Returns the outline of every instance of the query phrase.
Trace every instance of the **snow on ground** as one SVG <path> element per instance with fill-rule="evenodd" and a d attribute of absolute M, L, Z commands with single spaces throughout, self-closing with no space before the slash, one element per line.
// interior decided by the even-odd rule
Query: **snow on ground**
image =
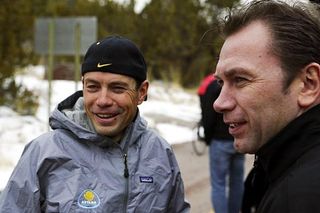
<path fill-rule="evenodd" d="M 24 73 L 16 77 L 17 81 L 31 89 L 39 96 L 39 100 L 40 106 L 37 112 L 36 116 L 21 116 L 9 108 L 0 106 L 0 154 L 1 158 L 0 165 L 0 191 L 4 188 L 10 175 L 22 152 L 25 145 L 34 138 L 49 130 L 48 123 L 48 82 L 43 80 L 44 70 L 43 66 L 29 66 Z M 186 92 L 180 87 L 170 84 L 166 84 L 162 82 L 152 82 L 149 88 L 148 96 L 148 100 L 139 106 L 142 116 L 148 121 L 149 127 L 154 129 L 171 144 L 189 142 L 195 137 L 193 128 L 200 117 L 200 112 L 198 98 L 195 93 Z M 72 81 L 57 80 L 52 82 L 52 95 L 51 99 L 50 110 L 53 110 L 56 105 L 70 95 L 76 90 L 76 84 Z M 81 82 L 78 82 L 77 88 L 81 88 Z"/>

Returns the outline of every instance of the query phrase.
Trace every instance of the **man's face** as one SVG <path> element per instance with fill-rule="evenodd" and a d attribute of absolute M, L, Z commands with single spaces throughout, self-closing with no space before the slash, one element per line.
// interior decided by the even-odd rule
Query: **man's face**
<path fill-rule="evenodd" d="M 137 105 L 142 103 L 147 92 L 148 84 L 146 80 L 137 91 L 136 87 L 136 83 L 134 79 L 128 76 L 104 72 L 87 72 L 83 78 L 83 92 L 85 109 L 88 116 L 92 122 L 98 134 L 108 136 L 112 138 L 116 141 L 119 141 L 123 135 L 125 129 L 133 120 L 137 112 Z"/>
<path fill-rule="evenodd" d="M 284 72 L 281 67 L 279 59 L 270 52 L 270 46 L 271 38 L 269 30 L 263 22 L 254 22 L 227 38 L 222 48 L 216 70 L 216 75 L 222 86 L 222 90 L 218 98 L 213 105 L 215 110 L 224 114 L 224 122 L 229 125 L 229 132 L 233 135 L 235 140 L 234 144 L 236 149 L 240 152 L 245 153 L 254 153 L 264 144 L 275 135 L 300 113 L 297 101 L 298 85 L 295 81 L 290 85 L 288 89 L 283 89 L 284 81 Z"/>

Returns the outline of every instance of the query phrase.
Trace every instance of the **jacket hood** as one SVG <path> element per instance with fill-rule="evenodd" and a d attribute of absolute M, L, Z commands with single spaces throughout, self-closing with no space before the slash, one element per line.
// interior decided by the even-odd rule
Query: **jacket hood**
<path fill-rule="evenodd" d="M 87 116 L 84 108 L 83 97 L 83 91 L 78 91 L 73 94 L 58 104 L 58 105 L 53 111 L 49 119 L 50 126 L 53 130 L 57 129 L 61 129 L 69 131 L 75 135 L 79 140 L 79 142 L 92 143 L 102 147 L 117 146 L 118 144 L 108 137 L 97 133 L 96 132 L 93 125 L 90 120 Z M 123 149 L 126 144 L 130 144 L 135 142 L 143 133 L 146 129 L 147 125 L 145 120 L 140 117 L 139 110 L 135 119 L 127 128 L 123 138 L 121 140 L 120 145 Z"/>

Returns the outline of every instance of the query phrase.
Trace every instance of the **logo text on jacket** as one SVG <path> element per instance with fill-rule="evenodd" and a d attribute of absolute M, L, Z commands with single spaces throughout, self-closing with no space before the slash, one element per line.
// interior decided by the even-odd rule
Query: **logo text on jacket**
<path fill-rule="evenodd" d="M 153 177 L 149 176 L 140 176 L 140 182 L 143 183 L 153 183 Z"/>
<path fill-rule="evenodd" d="M 100 204 L 100 200 L 98 196 L 94 191 L 90 189 L 85 189 L 80 195 L 78 199 L 78 206 L 82 207 L 80 208 L 90 209 L 97 208 Z"/>

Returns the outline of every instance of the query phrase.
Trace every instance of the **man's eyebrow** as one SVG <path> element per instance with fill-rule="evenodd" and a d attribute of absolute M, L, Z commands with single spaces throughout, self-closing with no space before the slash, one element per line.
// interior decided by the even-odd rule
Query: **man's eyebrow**
<path fill-rule="evenodd" d="M 236 74 L 236 73 L 240 73 L 235 69 L 229 69 L 231 70 L 226 70 L 224 73 L 224 74 L 226 77 L 230 77 Z"/>
<path fill-rule="evenodd" d="M 243 74 L 248 75 L 248 71 L 242 68 L 231 68 L 233 69 L 225 70 L 223 74 L 224 75 L 227 77 L 231 77 L 237 74 Z"/>
<path fill-rule="evenodd" d="M 89 77 L 87 78 L 85 78 L 84 81 L 86 83 L 98 83 L 98 81 Z"/>
<path fill-rule="evenodd" d="M 111 84 L 109 85 L 113 85 L 114 86 L 115 85 L 120 86 L 124 86 L 128 87 L 130 85 L 126 82 L 120 81 L 114 81 L 109 83 Z"/>

